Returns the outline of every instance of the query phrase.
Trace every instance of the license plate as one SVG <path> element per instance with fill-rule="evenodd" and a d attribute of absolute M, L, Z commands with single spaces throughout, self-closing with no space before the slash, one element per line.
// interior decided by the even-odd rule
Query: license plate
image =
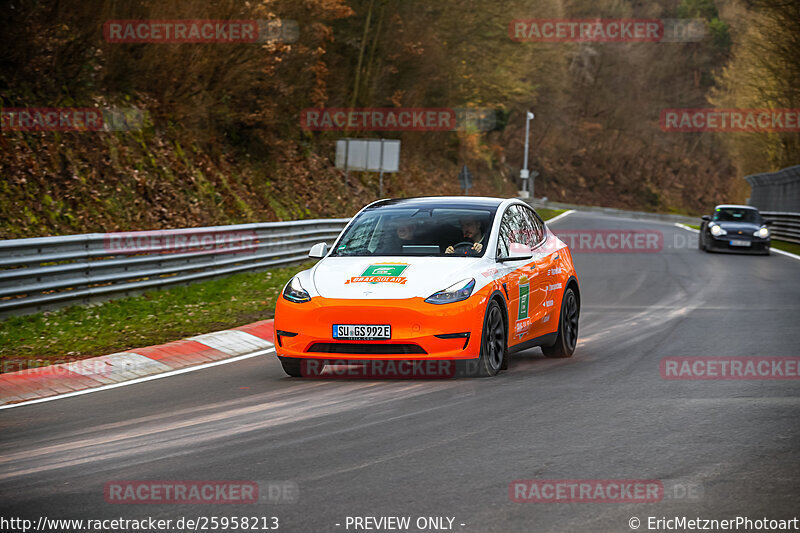
<path fill-rule="evenodd" d="M 742 246 L 746 247 L 747 246 L 751 246 L 751 242 L 750 241 L 740 240 L 731 240 L 730 243 L 731 246 Z"/>
<path fill-rule="evenodd" d="M 386 340 L 391 338 L 391 325 L 358 325 L 350 324 L 346 325 L 338 324 L 334 324 L 332 335 L 334 339 L 357 340 Z"/>

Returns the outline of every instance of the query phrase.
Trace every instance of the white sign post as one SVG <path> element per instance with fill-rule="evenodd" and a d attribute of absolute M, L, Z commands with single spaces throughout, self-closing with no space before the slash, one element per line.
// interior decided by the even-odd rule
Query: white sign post
<path fill-rule="evenodd" d="M 383 172 L 396 173 L 399 169 L 400 147 L 401 142 L 397 140 L 383 139 L 337 139 L 335 166 L 345 170 L 346 180 L 349 169 L 380 173 L 379 180 L 379 196 L 383 197 Z"/>
<path fill-rule="evenodd" d="M 533 183 L 528 189 L 528 180 L 530 176 L 528 168 L 528 153 L 529 143 L 530 121 L 534 119 L 535 116 L 533 112 L 528 111 L 526 115 L 525 145 L 524 154 L 524 161 L 523 168 L 520 172 L 520 177 L 522 181 L 522 189 L 520 192 L 520 196 L 524 198 L 533 197 Z"/>

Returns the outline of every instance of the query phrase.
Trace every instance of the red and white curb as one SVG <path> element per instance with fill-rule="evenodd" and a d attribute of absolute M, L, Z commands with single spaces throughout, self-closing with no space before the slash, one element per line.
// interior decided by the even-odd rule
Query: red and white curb
<path fill-rule="evenodd" d="M 152 346 L 114 354 L 9 373 L 0 374 L 0 409 L 14 406 L 22 403 L 31 403 L 106 389 L 204 368 L 260 355 L 272 350 L 274 335 L 273 320 L 267 320 L 236 328 L 197 336 L 157 346 Z"/>

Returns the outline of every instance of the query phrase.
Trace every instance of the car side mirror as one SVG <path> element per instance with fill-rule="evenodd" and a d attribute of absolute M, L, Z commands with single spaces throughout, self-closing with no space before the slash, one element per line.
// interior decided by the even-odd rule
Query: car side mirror
<path fill-rule="evenodd" d="M 700 218 L 705 221 L 711 221 L 711 216 L 707 215 L 704 215 Z"/>
<path fill-rule="evenodd" d="M 309 258 L 321 258 L 325 257 L 328 253 L 328 246 L 326 242 L 322 242 L 316 244 L 312 246 L 308 254 Z"/>
<path fill-rule="evenodd" d="M 763 225 L 769 226 L 773 225 L 774 221 L 772 220 L 763 220 Z"/>
<path fill-rule="evenodd" d="M 531 259 L 533 256 L 531 249 L 527 245 L 518 243 L 510 243 L 509 256 L 498 258 L 497 261 L 499 262 L 516 261 L 520 260 Z"/>

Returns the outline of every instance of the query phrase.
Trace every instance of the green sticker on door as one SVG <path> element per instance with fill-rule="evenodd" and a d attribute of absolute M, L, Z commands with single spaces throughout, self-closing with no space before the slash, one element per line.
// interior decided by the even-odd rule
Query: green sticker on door
<path fill-rule="evenodd" d="M 522 320 L 528 318 L 529 314 L 529 290 L 530 292 L 529 280 L 527 276 L 523 276 L 520 278 L 519 291 L 519 303 L 518 316 L 517 320 Z"/>

